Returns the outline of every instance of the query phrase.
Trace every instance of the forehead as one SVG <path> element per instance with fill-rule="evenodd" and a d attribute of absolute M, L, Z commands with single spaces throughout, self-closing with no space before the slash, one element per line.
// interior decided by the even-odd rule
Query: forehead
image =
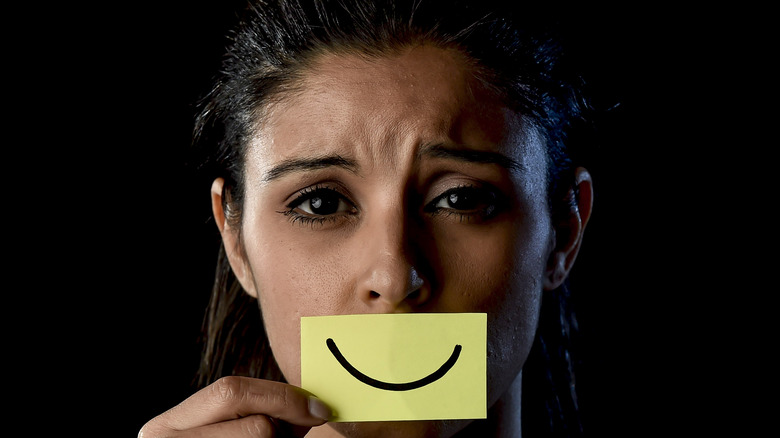
<path fill-rule="evenodd" d="M 473 76 L 473 71 L 466 58 L 460 51 L 427 45 L 422 45 L 399 50 L 387 56 L 373 56 L 354 54 L 325 54 L 317 58 L 302 80 L 305 88 L 313 94 L 324 94 L 330 97 L 334 94 L 350 95 L 359 90 L 366 103 L 377 103 L 377 97 L 388 103 L 431 106 L 430 104 L 456 105 L 468 97 L 468 92 L 476 82 Z"/>
<path fill-rule="evenodd" d="M 476 78 L 474 64 L 459 50 L 429 45 L 419 45 L 399 50 L 386 56 L 330 52 L 317 55 L 308 65 L 290 94 L 268 108 L 261 127 L 257 130 L 265 145 L 260 152 L 268 163 L 302 154 L 347 153 L 357 159 L 382 151 L 388 161 L 393 154 L 417 148 L 424 144 L 443 143 L 499 152 L 518 158 L 525 154 L 514 146 L 525 142 L 517 136 L 526 137 L 521 117 L 505 107 L 499 95 L 486 87 Z"/>

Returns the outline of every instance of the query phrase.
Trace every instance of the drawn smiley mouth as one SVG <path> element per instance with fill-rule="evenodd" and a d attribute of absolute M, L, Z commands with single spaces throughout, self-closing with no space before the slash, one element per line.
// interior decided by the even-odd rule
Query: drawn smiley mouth
<path fill-rule="evenodd" d="M 332 338 L 328 338 L 326 341 L 327 346 L 340 365 L 359 381 L 376 388 L 391 391 L 406 391 L 416 389 L 422 387 L 438 380 L 444 376 L 454 365 L 458 360 L 462 347 L 456 344 L 450 358 L 435 371 L 427 376 L 415 381 L 403 383 L 393 383 L 381 381 L 370 377 L 356 369 L 353 365 L 351 365 L 339 350 Z"/>

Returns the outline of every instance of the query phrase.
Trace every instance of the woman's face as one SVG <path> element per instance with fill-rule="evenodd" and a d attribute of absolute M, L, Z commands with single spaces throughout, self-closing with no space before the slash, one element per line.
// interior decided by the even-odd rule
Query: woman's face
<path fill-rule="evenodd" d="M 541 138 L 472 76 L 470 66 L 459 52 L 423 45 L 383 58 L 367 58 L 342 54 L 320 54 L 291 93 L 267 108 L 249 145 L 246 161 L 245 197 L 240 236 L 226 224 L 223 234 L 237 276 L 248 293 L 257 296 L 275 358 L 289 383 L 300 385 L 300 317 L 316 315 L 408 312 L 486 312 L 488 316 L 488 403 L 494 403 L 519 374 L 534 338 L 542 290 L 550 285 L 548 263 L 555 240 L 546 199 L 546 151 Z M 395 422 L 392 429 L 403 436 L 464 425 L 459 422 Z M 381 429 L 382 423 L 334 424 L 344 432 Z"/>

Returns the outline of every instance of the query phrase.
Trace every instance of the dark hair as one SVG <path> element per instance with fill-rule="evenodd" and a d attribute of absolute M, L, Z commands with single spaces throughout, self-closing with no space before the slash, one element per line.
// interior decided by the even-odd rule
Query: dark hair
<path fill-rule="evenodd" d="M 420 0 L 260 0 L 251 3 L 230 35 L 230 43 L 215 85 L 203 101 L 195 126 L 195 141 L 209 157 L 204 166 L 212 177 L 225 178 L 223 198 L 228 221 L 239 222 L 243 200 L 243 170 L 246 141 L 260 120 L 261 110 L 294 89 L 298 75 L 317 54 L 328 51 L 353 53 L 368 57 L 385 55 L 411 45 L 427 43 L 458 49 L 474 63 L 477 78 L 498 92 L 509 107 L 519 112 L 546 140 L 548 156 L 548 199 L 554 217 L 561 208 L 567 208 L 578 151 L 572 144 L 571 133 L 583 119 L 584 102 L 578 76 L 572 73 L 550 20 L 556 13 L 508 4 L 507 0 L 494 1 Z M 577 436 L 581 433 L 569 340 L 577 324 L 567 302 L 568 292 L 566 286 L 544 296 L 537 337 L 523 372 L 523 428 L 531 434 L 544 429 L 556 436 Z M 237 374 L 277 380 L 283 379 L 270 351 L 256 301 L 244 293 L 231 272 L 223 246 L 220 251 L 213 292 L 204 324 L 204 352 L 199 374 L 200 385 L 205 385 L 224 375 Z"/>

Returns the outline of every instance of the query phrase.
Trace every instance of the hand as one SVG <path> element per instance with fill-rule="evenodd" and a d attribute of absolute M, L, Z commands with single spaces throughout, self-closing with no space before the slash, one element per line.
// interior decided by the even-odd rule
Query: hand
<path fill-rule="evenodd" d="M 211 385 L 197 392 L 177 406 L 149 421 L 139 432 L 138 438 L 179 437 L 251 437 L 304 436 L 311 427 L 323 424 L 332 414 L 330 409 L 320 400 L 301 389 L 284 383 L 245 377 L 223 377 Z"/>

